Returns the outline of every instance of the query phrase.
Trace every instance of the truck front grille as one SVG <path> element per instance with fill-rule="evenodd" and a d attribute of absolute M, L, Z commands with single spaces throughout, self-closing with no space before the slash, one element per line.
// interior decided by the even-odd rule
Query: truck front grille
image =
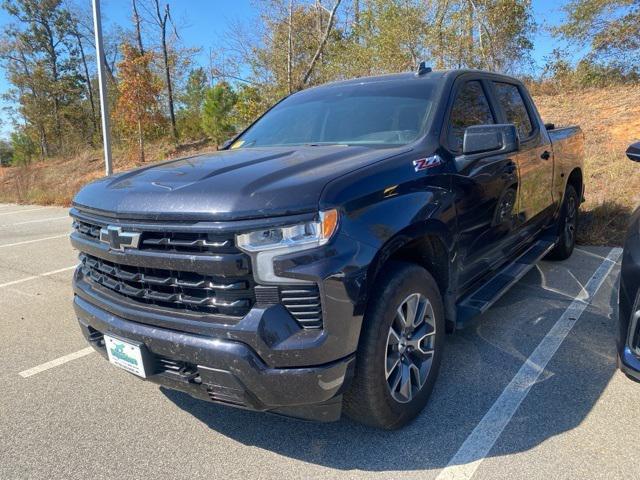
<path fill-rule="evenodd" d="M 138 249 L 146 251 L 185 253 L 238 253 L 232 237 L 202 232 L 160 231 L 146 231 L 141 231 L 141 237 Z M 108 223 L 100 224 L 74 218 L 73 225 L 74 230 L 80 234 L 96 241 L 100 241 L 100 230 Z"/>
<path fill-rule="evenodd" d="M 244 316 L 255 301 L 250 278 L 229 278 L 217 277 L 188 272 L 174 272 L 166 270 L 120 265 L 85 254 L 80 254 L 81 271 L 85 279 L 89 279 L 91 282 L 136 302 L 164 307 L 207 313 L 216 313 L 234 316 Z"/>
<path fill-rule="evenodd" d="M 318 329 L 323 325 L 320 293 L 317 285 L 262 286 L 256 284 L 253 276 L 250 257 L 235 246 L 234 233 L 209 233 L 207 226 L 137 222 L 121 222 L 72 209 L 74 219 L 72 241 L 81 252 L 79 272 L 89 291 L 131 306 L 169 310 L 181 315 L 200 315 L 203 320 L 217 322 L 236 322 L 246 315 L 255 304 L 261 305 L 282 304 L 302 328 Z M 141 234 L 136 247 L 115 252 L 110 249 L 109 244 L 101 241 L 101 229 L 118 225 L 124 232 L 135 232 Z"/>

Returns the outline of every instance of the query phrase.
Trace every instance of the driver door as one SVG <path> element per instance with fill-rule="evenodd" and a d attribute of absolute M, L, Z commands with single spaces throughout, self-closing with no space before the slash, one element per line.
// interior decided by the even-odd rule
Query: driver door
<path fill-rule="evenodd" d="M 518 179 L 518 170 L 512 154 L 501 154 L 494 151 L 473 155 L 473 161 L 464 166 L 453 178 L 458 223 L 459 285 L 463 290 L 509 259 L 513 246 L 517 243 Z M 447 141 L 450 151 L 458 160 L 463 154 L 463 143 L 465 131 L 469 126 L 496 124 L 498 117 L 488 94 L 488 85 L 485 80 L 474 79 L 463 82 L 459 85 L 448 117 L 447 132 Z"/>

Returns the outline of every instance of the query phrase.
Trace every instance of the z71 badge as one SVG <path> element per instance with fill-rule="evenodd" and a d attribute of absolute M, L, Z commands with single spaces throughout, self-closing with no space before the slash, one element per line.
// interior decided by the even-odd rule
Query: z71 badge
<path fill-rule="evenodd" d="M 443 163 L 442 158 L 438 155 L 434 155 L 429 157 L 416 160 L 413 161 L 414 168 L 416 172 L 435 167 L 440 165 Z"/>

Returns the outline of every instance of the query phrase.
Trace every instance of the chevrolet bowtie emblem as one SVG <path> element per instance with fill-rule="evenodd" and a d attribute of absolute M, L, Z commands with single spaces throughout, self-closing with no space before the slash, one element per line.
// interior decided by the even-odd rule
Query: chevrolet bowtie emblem
<path fill-rule="evenodd" d="M 123 232 L 122 227 L 110 226 L 100 229 L 100 241 L 109 245 L 109 248 L 113 250 L 122 251 L 126 248 L 138 248 L 141 234 L 132 232 Z"/>

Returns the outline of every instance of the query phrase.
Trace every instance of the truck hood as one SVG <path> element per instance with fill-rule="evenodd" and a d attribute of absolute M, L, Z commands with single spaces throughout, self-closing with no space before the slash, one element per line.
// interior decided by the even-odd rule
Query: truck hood
<path fill-rule="evenodd" d="M 344 146 L 306 146 L 302 147 L 253 148 L 223 151 L 158 163 L 101 179 L 86 186 L 77 194 L 73 202 L 75 206 L 125 218 L 168 219 L 236 220 L 303 213 L 317 210 L 322 190 L 329 181 L 351 171 L 408 151 L 407 147 L 384 149 Z"/>

